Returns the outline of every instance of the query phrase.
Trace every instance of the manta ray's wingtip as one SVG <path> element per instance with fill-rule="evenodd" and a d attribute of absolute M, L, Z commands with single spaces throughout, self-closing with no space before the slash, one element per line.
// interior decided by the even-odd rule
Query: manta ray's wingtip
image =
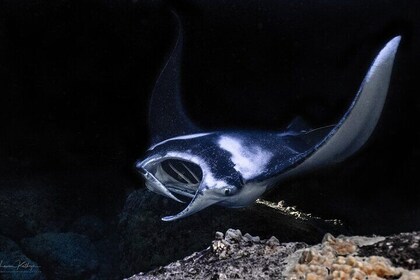
<path fill-rule="evenodd" d="M 369 82 L 374 76 L 380 76 L 385 74 L 382 72 L 388 72 L 387 76 L 390 75 L 394 61 L 395 56 L 397 52 L 401 39 L 401 35 L 397 35 L 387 42 L 385 46 L 381 49 L 371 66 L 371 67 L 365 77 L 365 82 Z M 387 89 L 382 92 L 386 97 Z M 388 88 L 389 80 L 385 83 Z M 362 85 L 361 89 L 362 91 L 363 87 Z"/>
<path fill-rule="evenodd" d="M 385 50 L 389 49 L 395 51 L 398 47 L 400 43 L 402 37 L 400 36 L 402 35 L 398 35 L 394 37 L 386 44 L 386 45 L 384 49 Z"/>
<path fill-rule="evenodd" d="M 402 35 L 397 35 L 390 40 L 381 51 L 378 56 L 379 57 L 381 57 L 381 55 L 389 56 L 389 54 L 395 55 L 396 52 L 398 48 L 402 37 L 400 36 Z"/>
<path fill-rule="evenodd" d="M 391 41 L 395 41 L 395 42 L 399 43 L 402 37 L 401 35 L 398 35 L 394 37 Z"/>

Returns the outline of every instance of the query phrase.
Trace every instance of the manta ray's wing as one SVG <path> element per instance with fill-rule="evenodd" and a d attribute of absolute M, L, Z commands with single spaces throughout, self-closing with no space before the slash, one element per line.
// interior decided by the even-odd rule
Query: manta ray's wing
<path fill-rule="evenodd" d="M 176 33 L 177 38 L 174 47 L 156 82 L 149 105 L 149 125 L 152 144 L 155 144 L 169 138 L 199 132 L 199 130 L 190 120 L 185 113 L 181 100 L 180 91 L 180 74 L 183 37 L 182 26 L 179 17 L 173 12 L 176 23 Z"/>
<path fill-rule="evenodd" d="M 391 74 L 395 55 L 400 41 L 399 35 L 388 42 L 375 59 L 363 81 L 357 94 L 350 107 L 341 119 L 335 126 L 322 128 L 302 133 L 296 137 L 304 141 L 308 144 L 312 143 L 315 146 L 291 160 L 291 165 L 288 171 L 284 172 L 282 178 L 298 174 L 318 168 L 327 165 L 343 161 L 361 148 L 366 142 L 374 130 L 381 114 L 387 94 Z"/>

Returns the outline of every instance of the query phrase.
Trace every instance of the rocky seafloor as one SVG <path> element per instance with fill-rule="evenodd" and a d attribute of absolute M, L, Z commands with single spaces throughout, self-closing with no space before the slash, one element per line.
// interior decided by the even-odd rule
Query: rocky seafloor
<path fill-rule="evenodd" d="M 121 259 L 120 267 L 126 277 L 142 271 L 147 271 L 156 267 L 164 265 L 182 258 L 206 247 L 216 231 L 225 231 L 230 228 L 241 228 L 241 230 L 265 237 L 274 235 L 285 243 L 298 240 L 312 244 L 316 243 L 327 231 L 333 234 L 346 233 L 347 229 L 337 220 L 325 220 L 299 212 L 293 207 L 287 206 L 281 203 L 277 204 L 265 201 L 261 201 L 247 208 L 235 209 L 228 209 L 221 207 L 213 207 L 202 211 L 197 215 L 169 223 L 160 220 L 162 216 L 179 212 L 184 206 L 155 194 L 143 189 L 130 194 L 120 217 L 119 228 L 120 237 Z"/>
<path fill-rule="evenodd" d="M 348 273 L 357 264 L 367 262 L 367 267 L 372 266 L 375 259 L 362 259 L 371 256 L 384 256 L 392 262 L 378 260 L 387 266 L 393 274 L 387 278 L 417 279 L 417 274 L 409 275 L 407 271 L 419 269 L 420 258 L 419 233 L 402 234 L 379 241 L 373 246 L 359 246 L 358 240 L 345 241 L 357 246 L 357 250 L 345 255 L 328 248 L 335 239 L 330 235 L 324 236 L 328 232 L 336 236 L 340 234 L 353 235 L 339 220 L 325 220 L 299 211 L 294 207 L 287 206 L 284 202 L 276 203 L 260 200 L 252 206 L 244 209 L 228 209 L 216 207 L 202 211 L 197 215 L 173 223 L 161 222 L 160 217 L 179 211 L 183 206 L 143 189 L 132 192 L 127 198 L 125 205 L 118 217 L 105 217 L 95 213 L 78 212 L 68 207 L 64 207 L 60 199 L 47 187 L 3 190 L 0 195 L 0 280 L 33 279 L 37 280 L 48 279 L 70 280 L 77 279 L 101 280 L 120 279 L 131 276 L 141 271 L 150 272 L 138 274 L 131 279 L 229 279 L 284 278 L 288 259 L 299 260 L 295 270 L 288 270 L 290 279 L 302 277 L 317 279 L 339 273 Z M 239 228 L 244 232 L 251 232 L 252 236 L 228 228 Z M 324 238 L 323 244 L 312 247 Z M 306 257 L 297 257 L 297 253 L 302 254 Z M 215 241 L 211 242 L 218 230 Z M 306 250 L 311 253 L 300 253 Z"/>
<path fill-rule="evenodd" d="M 36 187 L 30 185 L 17 187 L 13 185 L 6 187 L 8 182 L 1 182 L 3 187 L 0 193 L 0 280 L 39 280 L 48 279 L 61 280 L 94 279 L 121 279 L 118 265 L 119 261 L 118 235 L 116 233 L 116 221 L 96 213 L 82 213 L 85 211 L 75 211 L 77 204 L 72 208 L 64 204 L 62 196 L 68 193 L 60 194 L 47 184 L 33 183 Z"/>
<path fill-rule="evenodd" d="M 226 233 L 216 232 L 215 238 L 208 248 L 193 254 L 183 259 L 155 269 L 146 273 L 140 273 L 129 278 L 129 280 L 184 279 L 285 279 L 293 280 L 304 279 L 312 280 L 320 279 L 372 279 L 388 279 L 413 280 L 420 279 L 420 232 L 404 233 L 387 237 L 375 236 L 370 237 L 356 236 L 349 237 L 341 236 L 335 238 L 330 234 L 326 234 L 321 243 L 311 246 L 301 242 L 280 243 L 276 236 L 262 241 L 258 236 L 247 234 L 242 235 L 240 230 L 228 229 Z"/>

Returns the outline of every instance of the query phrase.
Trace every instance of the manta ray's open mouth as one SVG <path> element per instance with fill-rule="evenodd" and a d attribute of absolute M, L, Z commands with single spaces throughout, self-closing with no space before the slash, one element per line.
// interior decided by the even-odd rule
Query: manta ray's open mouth
<path fill-rule="evenodd" d="M 197 165 L 193 163 L 187 161 L 176 159 L 166 159 L 158 166 L 156 175 L 158 180 L 159 180 L 173 193 L 192 198 L 195 194 L 200 183 L 202 179 L 202 172 L 201 168 Z"/>
<path fill-rule="evenodd" d="M 144 176 L 146 180 L 146 185 L 148 189 L 171 198 L 180 202 L 184 202 L 175 195 L 178 195 L 192 199 L 194 196 L 202 180 L 203 174 L 202 170 L 199 165 L 198 165 L 189 161 L 173 158 L 163 160 L 147 164 L 142 168 L 145 172 Z"/>
<path fill-rule="evenodd" d="M 176 215 L 163 217 L 162 221 L 173 221 L 188 216 L 201 210 L 211 205 L 221 202 L 224 198 L 214 194 L 214 192 L 210 191 L 206 188 L 203 188 L 204 178 L 208 178 L 208 169 L 205 164 L 201 165 L 196 162 L 200 162 L 196 157 L 195 161 L 189 159 L 190 155 L 186 155 L 187 159 L 176 157 L 168 157 L 164 158 L 158 157 L 151 157 L 142 161 L 137 163 L 136 167 L 138 171 L 146 180 L 146 187 L 150 190 L 156 193 L 175 200 L 179 202 L 186 203 L 177 197 L 181 195 L 183 200 L 189 199 L 187 207 Z"/>

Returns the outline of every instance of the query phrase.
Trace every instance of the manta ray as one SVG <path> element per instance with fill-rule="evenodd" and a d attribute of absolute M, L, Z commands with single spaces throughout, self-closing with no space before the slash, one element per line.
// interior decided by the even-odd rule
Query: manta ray
<path fill-rule="evenodd" d="M 364 145 L 374 130 L 380 117 L 386 98 L 395 55 L 401 38 L 397 35 L 387 43 L 375 58 L 350 106 L 336 125 L 310 129 L 301 118 L 295 119 L 282 131 L 224 131 L 204 131 L 198 127 L 187 117 L 180 98 L 180 69 L 183 40 L 183 33 L 179 21 L 176 29 L 178 36 L 171 53 L 156 82 L 150 102 L 149 113 L 151 144 L 144 158 L 136 162 L 135 168 L 144 177 L 146 187 L 153 192 L 181 202 L 186 199 L 190 200 L 186 208 L 176 215 L 163 217 L 162 221 L 173 221 L 190 215 L 214 204 L 232 208 L 245 207 L 251 204 L 267 191 L 279 185 L 285 179 L 303 174 L 319 168 L 341 162 L 353 155 Z"/>

